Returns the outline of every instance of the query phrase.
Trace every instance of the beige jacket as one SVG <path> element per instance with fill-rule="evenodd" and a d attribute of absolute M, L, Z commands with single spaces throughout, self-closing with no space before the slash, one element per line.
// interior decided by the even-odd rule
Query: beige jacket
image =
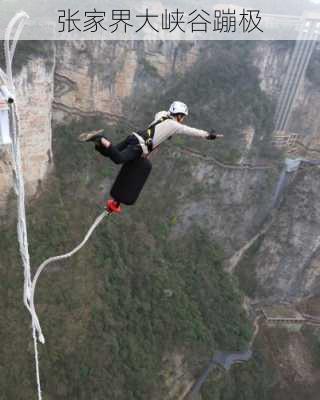
<path fill-rule="evenodd" d="M 208 138 L 208 132 L 206 131 L 187 126 L 183 124 L 178 122 L 174 119 L 170 118 L 156 125 L 153 138 L 153 148 L 157 147 L 164 141 L 174 135 L 180 134 L 204 138 Z M 153 122 L 149 126 L 153 125 L 156 122 L 161 118 L 170 115 L 165 111 L 161 111 L 156 114 Z M 144 153 L 147 154 L 148 152 L 144 143 L 144 141 L 138 134 L 134 133 L 134 135 L 138 138 Z"/>

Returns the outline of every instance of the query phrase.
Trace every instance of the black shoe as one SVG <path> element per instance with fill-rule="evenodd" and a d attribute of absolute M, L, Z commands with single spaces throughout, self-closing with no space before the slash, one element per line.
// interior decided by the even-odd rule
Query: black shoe
<path fill-rule="evenodd" d="M 81 142 L 93 142 L 97 143 L 101 140 L 100 139 L 104 137 L 101 133 L 102 131 L 103 133 L 103 129 L 95 131 L 82 133 L 78 136 L 78 140 Z"/>

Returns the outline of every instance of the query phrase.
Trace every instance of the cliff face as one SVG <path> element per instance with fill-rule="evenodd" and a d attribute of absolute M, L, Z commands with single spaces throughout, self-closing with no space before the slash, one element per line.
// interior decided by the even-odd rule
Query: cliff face
<path fill-rule="evenodd" d="M 53 78 L 54 64 L 48 65 L 48 61 L 41 58 L 36 58 L 26 63 L 15 78 L 15 83 L 17 94 L 17 106 L 19 111 L 22 159 L 25 174 L 25 178 L 27 193 L 31 196 L 35 195 L 39 182 L 45 178 L 49 172 L 52 161 L 52 131 L 51 127 L 52 113 L 53 92 L 54 82 Z M 4 210 L 7 198 L 12 186 L 12 173 L 10 147 L 8 146 L 1 149 L 0 168 L 0 210 Z"/>
<path fill-rule="evenodd" d="M 57 55 L 57 61 L 55 73 L 55 113 L 54 118 L 56 122 L 65 122 L 72 115 L 87 116 L 97 114 L 116 120 L 123 114 L 123 100 L 131 96 L 139 101 L 139 97 L 152 90 L 157 90 L 157 86 L 172 72 L 180 71 L 182 74 L 197 58 L 199 45 L 195 43 L 184 45 L 168 42 L 155 41 L 151 42 L 111 42 L 105 41 L 89 42 L 73 42 L 58 44 Z"/>
<path fill-rule="evenodd" d="M 261 81 L 261 87 L 270 97 L 271 95 L 276 101 L 279 95 L 285 74 L 290 61 L 292 45 L 287 43 L 277 42 L 273 43 L 261 41 L 256 48 L 254 62 L 260 72 L 259 76 Z"/>
<path fill-rule="evenodd" d="M 319 295 L 319 253 L 320 245 L 318 232 L 320 227 L 318 193 L 319 189 L 318 180 L 319 167 L 309 167 L 300 169 L 291 175 L 289 183 L 282 196 L 282 200 L 274 213 L 273 222 L 262 237 L 254 251 L 252 262 L 256 269 L 252 272 L 256 280 L 256 299 L 262 298 L 274 301 L 285 300 L 293 301 L 306 296 Z M 309 159 L 319 159 L 319 134 L 320 122 L 318 113 L 315 106 L 319 100 L 319 85 L 305 77 L 298 91 L 289 126 L 289 131 L 297 133 L 303 146 L 297 146 L 295 151 L 287 156 L 292 158 L 303 157 Z M 264 42 L 257 49 L 256 64 L 261 72 L 261 87 L 277 101 L 286 69 L 289 62 L 290 48 L 279 44 L 273 48 Z M 246 268 L 245 262 L 240 268 Z"/>
<path fill-rule="evenodd" d="M 320 241 L 319 237 L 320 219 L 320 206 L 318 195 L 320 189 L 318 176 L 319 172 L 319 167 L 307 167 L 298 171 L 292 178 L 281 204 L 276 213 L 276 218 L 262 241 L 254 259 L 259 286 L 257 292 L 270 299 L 281 300 L 296 300 L 302 297 L 319 294 L 319 259 Z"/>
<path fill-rule="evenodd" d="M 0 211 L 0 215 L 4 214 L 9 193 L 12 186 L 12 177 L 11 158 L 10 151 L 8 146 L 4 146 L 0 151 Z"/>
<path fill-rule="evenodd" d="M 22 154 L 27 186 L 27 190 L 31 196 L 36 193 L 37 186 L 38 182 L 44 179 L 50 169 L 50 165 L 52 161 L 52 131 L 51 127 L 52 113 L 53 91 L 54 84 L 53 79 L 54 63 L 50 69 L 41 58 L 28 63 L 22 70 L 16 80 L 18 104 L 21 128 L 21 142 Z"/>
<path fill-rule="evenodd" d="M 308 69 L 300 84 L 292 110 L 291 116 L 288 126 L 288 131 L 299 135 L 299 141 L 303 143 L 308 150 L 318 150 L 320 149 L 319 144 L 320 137 L 319 133 L 320 119 L 316 104 L 319 104 L 320 97 L 319 88 L 319 81 L 317 75 L 314 71 L 317 67 L 319 48 L 316 47 L 311 58 Z M 255 58 L 255 64 L 260 71 L 261 87 L 266 93 L 274 99 L 275 103 L 278 101 L 282 85 L 285 81 L 286 74 L 290 59 L 294 49 L 294 44 L 290 42 L 277 42 L 271 45 L 267 42 L 262 42 L 257 46 Z M 312 151 L 305 153 L 312 157 Z M 299 154 L 304 151 L 300 146 Z"/>
<path fill-rule="evenodd" d="M 235 251 L 245 245 L 257 232 L 269 208 L 271 201 L 274 178 L 268 168 L 261 170 L 223 167 L 216 164 L 209 160 L 207 162 L 195 159 L 192 166 L 188 172 L 190 179 L 188 183 L 184 188 L 185 193 L 181 200 L 175 230 L 176 235 L 186 232 L 194 223 L 204 226 L 208 229 L 213 240 L 218 241 L 224 249 L 226 257 L 231 257 Z"/>

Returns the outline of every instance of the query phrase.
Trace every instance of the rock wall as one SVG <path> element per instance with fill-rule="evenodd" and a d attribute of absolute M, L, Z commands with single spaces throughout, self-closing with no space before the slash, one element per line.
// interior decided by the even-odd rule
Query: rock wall
<path fill-rule="evenodd" d="M 319 285 L 320 279 L 320 234 L 320 204 L 318 196 L 320 190 L 319 179 L 319 167 L 307 167 L 296 172 L 291 181 L 284 195 L 284 199 L 276 213 L 276 217 L 271 227 L 266 234 L 255 257 L 255 261 L 259 296 L 273 300 L 296 300 L 305 296 L 316 295 L 320 293 Z"/>
<path fill-rule="evenodd" d="M 57 123 L 66 122 L 70 116 L 79 115 L 83 116 L 97 114 L 116 120 L 123 114 L 123 100 L 131 96 L 143 95 L 146 91 L 155 90 L 172 71 L 183 71 L 193 64 L 197 58 L 200 45 L 196 43 L 187 44 L 171 42 L 153 41 L 146 42 L 128 41 L 115 42 L 109 41 L 89 41 L 85 42 L 78 42 L 58 43 L 57 60 L 55 75 L 55 100 L 54 105 L 55 111 L 54 118 Z"/>
<path fill-rule="evenodd" d="M 10 148 L 7 144 L 6 146 L 1 146 L 0 151 L 0 215 L 3 215 L 5 212 L 8 196 L 10 189 L 12 186 L 12 174 L 11 159 Z"/>
<path fill-rule="evenodd" d="M 282 201 L 273 214 L 273 222 L 270 215 L 268 219 L 271 224 L 267 231 L 262 235 L 259 246 L 251 261 L 255 267 L 255 271 L 251 271 L 255 276 L 257 286 L 256 291 L 256 300 L 262 299 L 274 302 L 286 300 L 295 301 L 306 296 L 319 295 L 320 271 L 319 267 L 320 241 L 318 232 L 320 231 L 320 220 L 318 195 L 320 188 L 318 183 L 319 167 L 315 166 L 302 167 L 290 177 L 289 185 L 285 190 Z M 296 152 L 287 156 L 293 158 L 302 156 L 311 159 L 319 159 L 320 127 L 320 120 L 316 105 L 319 101 L 320 91 L 318 86 L 305 77 L 297 94 L 290 123 L 290 131 L 301 134 L 304 147 L 300 146 Z M 256 64 L 261 72 L 261 87 L 277 101 L 292 47 L 281 43 L 271 46 L 267 43 L 261 43 L 256 50 Z M 241 220 L 244 224 L 242 237 L 248 238 L 245 228 L 252 226 L 247 216 Z M 258 204 L 251 201 L 250 196 L 247 200 L 253 210 L 257 209 Z M 241 235 L 236 235 L 239 244 L 242 244 Z M 236 227 L 231 233 L 230 238 L 237 232 Z M 245 263 L 241 263 L 241 268 L 246 268 Z M 236 202 L 232 208 L 237 211 Z M 254 184 L 255 191 L 260 185 Z M 256 178 L 258 182 L 262 183 L 260 178 Z M 243 189 L 247 186 L 242 182 Z M 264 201 L 269 197 L 263 196 Z M 234 212 L 227 217 L 230 219 Z M 239 190 L 234 190 L 235 195 Z M 235 184 L 234 189 L 239 187 Z"/>
<path fill-rule="evenodd" d="M 286 71 L 289 64 L 292 48 L 291 42 L 273 42 L 261 41 L 254 51 L 254 62 L 260 72 L 259 76 L 261 81 L 260 85 L 262 90 L 264 91 L 276 101 L 280 93 Z"/>
<path fill-rule="evenodd" d="M 31 195 L 35 194 L 39 181 L 43 180 L 50 169 L 52 161 L 52 131 L 51 127 L 53 94 L 53 68 L 48 69 L 41 58 L 29 62 L 16 79 L 17 94 L 21 129 L 21 142 L 23 165 L 27 187 L 27 191 Z"/>
<path fill-rule="evenodd" d="M 28 195 L 32 196 L 36 193 L 38 185 L 46 176 L 51 167 L 52 159 L 52 151 L 51 147 L 52 137 L 51 121 L 52 117 L 53 87 L 54 87 L 53 77 L 54 63 L 48 64 L 47 60 L 39 57 L 25 63 L 25 64 L 15 77 L 17 104 L 20 120 L 20 132 L 22 157 L 24 176 Z M 12 187 L 12 176 L 11 153 L 10 146 L 3 146 L 0 150 L 0 210 L 4 210 L 8 195 Z"/>
<path fill-rule="evenodd" d="M 209 160 L 207 162 L 194 160 L 191 169 L 186 172 L 189 177 L 188 182 L 184 186 L 184 193 L 181 197 L 174 234 L 179 235 L 187 230 L 194 224 L 199 224 L 207 229 L 215 242 L 219 242 L 224 251 L 227 258 L 231 257 L 236 251 L 247 243 L 257 232 L 267 213 L 271 200 L 275 178 L 269 169 L 262 170 L 221 167 Z"/>
<path fill-rule="evenodd" d="M 288 126 L 288 132 L 299 134 L 299 140 L 304 144 L 305 148 L 299 147 L 298 151 L 299 155 L 311 155 L 310 149 L 320 150 L 320 118 L 317 107 L 320 100 L 320 89 L 318 81 L 311 82 L 308 78 L 308 73 L 306 73 L 301 82 L 292 109 L 291 115 Z M 294 47 L 294 42 L 273 42 L 271 46 L 269 42 L 260 42 L 255 51 L 255 64 L 260 71 L 261 87 L 266 93 L 274 99 L 275 103 L 278 101 L 282 85 L 285 79 L 286 73 Z M 311 61 L 312 64 L 317 59 L 320 51 L 319 47 L 315 47 Z"/>

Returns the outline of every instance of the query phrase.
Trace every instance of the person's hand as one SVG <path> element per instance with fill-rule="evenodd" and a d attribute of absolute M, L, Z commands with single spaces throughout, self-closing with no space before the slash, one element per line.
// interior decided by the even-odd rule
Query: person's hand
<path fill-rule="evenodd" d="M 212 130 L 208 133 L 208 135 L 207 139 L 210 140 L 214 140 L 219 138 L 219 139 L 224 137 L 224 135 L 222 134 L 217 134 L 215 130 L 214 129 Z"/>

